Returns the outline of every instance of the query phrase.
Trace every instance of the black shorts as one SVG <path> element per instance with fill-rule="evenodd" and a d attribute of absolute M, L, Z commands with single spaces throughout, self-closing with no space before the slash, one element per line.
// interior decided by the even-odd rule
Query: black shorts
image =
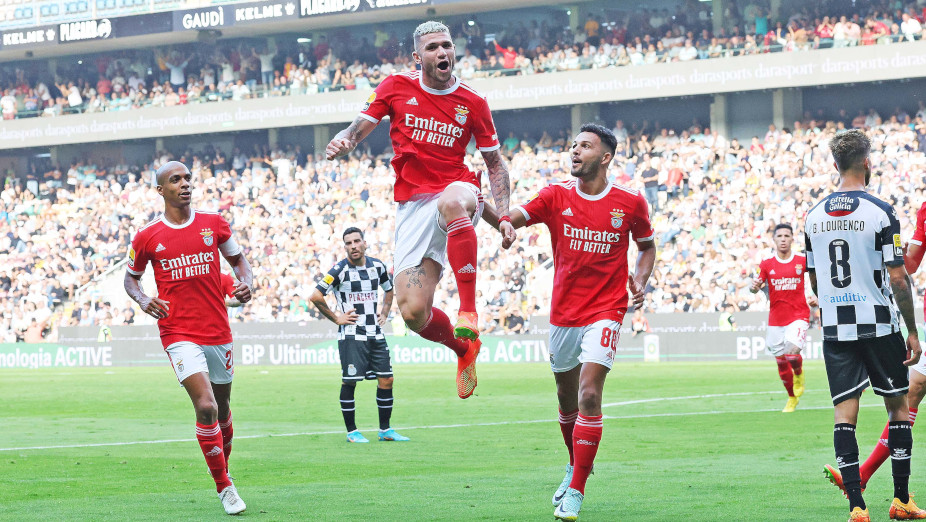
<path fill-rule="evenodd" d="M 384 339 L 371 339 L 363 341 L 352 339 L 338 340 L 338 346 L 342 369 L 342 379 L 346 381 L 357 381 L 388 377 L 393 377 L 388 346 Z"/>
<path fill-rule="evenodd" d="M 870 384 L 876 394 L 886 397 L 906 395 L 909 386 L 908 377 L 908 367 L 903 364 L 906 359 L 906 345 L 899 331 L 886 336 L 852 341 L 823 341 L 823 351 L 831 395 L 834 405 L 859 395 Z"/>

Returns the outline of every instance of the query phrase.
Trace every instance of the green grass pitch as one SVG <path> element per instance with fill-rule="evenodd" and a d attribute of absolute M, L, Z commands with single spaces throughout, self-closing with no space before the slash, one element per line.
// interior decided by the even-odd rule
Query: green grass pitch
<path fill-rule="evenodd" d="M 230 468 L 248 508 L 241 518 L 261 520 L 552 520 L 551 495 L 560 482 L 567 456 L 556 420 L 555 390 L 549 368 L 542 364 L 480 365 L 478 395 L 463 402 L 455 397 L 452 366 L 397 366 L 393 425 L 413 440 L 407 443 L 375 442 L 376 413 L 374 383 L 362 383 L 357 393 L 357 423 L 372 441 L 366 445 L 346 444 L 338 406 L 339 370 L 334 367 L 239 367 L 232 396 L 236 435 Z M 620 364 L 612 371 L 606 386 L 604 435 L 580 521 L 733 520 L 845 520 L 848 510 L 844 498 L 821 475 L 822 464 L 833 461 L 831 408 L 821 361 L 806 362 L 808 390 L 795 414 L 779 413 L 786 400 L 772 361 L 750 363 Z M 193 435 L 193 409 L 165 361 L 164 367 L 60 370 L 6 370 L 0 373 L 0 520 L 224 520 L 224 514 Z M 858 436 L 863 459 L 877 439 L 886 419 L 880 399 L 869 392 L 863 397 Z M 892 493 L 889 462 L 872 480 L 865 495 L 875 520 L 886 520 Z M 926 450 L 915 444 L 911 489 L 925 491 Z"/>

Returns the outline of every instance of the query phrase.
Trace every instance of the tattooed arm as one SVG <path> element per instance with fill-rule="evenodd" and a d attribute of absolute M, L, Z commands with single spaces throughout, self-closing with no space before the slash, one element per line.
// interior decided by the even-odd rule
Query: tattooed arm
<path fill-rule="evenodd" d="M 354 150 L 358 144 L 370 134 L 377 124 L 362 117 L 357 117 L 348 127 L 337 134 L 330 142 L 326 148 L 326 156 L 329 161 L 348 154 Z"/>
<path fill-rule="evenodd" d="M 499 149 L 492 151 L 485 151 L 481 153 L 487 168 L 491 191 L 496 205 L 496 211 L 499 218 L 509 217 L 510 182 L 508 169 Z M 516 233 L 509 219 L 500 223 L 499 231 L 502 233 L 503 239 L 502 247 L 508 249 L 516 238 Z"/>

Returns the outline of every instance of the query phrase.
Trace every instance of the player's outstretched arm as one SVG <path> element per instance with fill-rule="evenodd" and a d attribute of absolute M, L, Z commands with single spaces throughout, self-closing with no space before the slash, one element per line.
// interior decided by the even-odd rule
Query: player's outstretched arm
<path fill-rule="evenodd" d="M 648 280 L 653 272 L 656 256 L 656 250 L 655 241 L 652 240 L 648 241 L 637 242 L 638 254 L 635 268 L 633 276 L 629 279 L 628 284 L 633 301 L 634 307 L 638 307 L 642 305 Z"/>
<path fill-rule="evenodd" d="M 326 148 L 326 159 L 332 160 L 346 155 L 353 151 L 359 144 L 364 139 L 370 134 L 377 124 L 361 117 L 357 117 L 347 128 L 341 131 L 331 140 Z"/>
<path fill-rule="evenodd" d="M 252 269 L 249 263 L 242 253 L 231 256 L 226 256 L 226 259 L 234 271 L 238 281 L 233 295 L 241 304 L 246 303 L 252 299 L 253 277 Z"/>
<path fill-rule="evenodd" d="M 157 319 L 166 318 L 169 312 L 169 302 L 160 299 L 156 297 L 150 297 L 145 294 L 141 286 L 140 277 L 130 273 L 126 272 L 124 280 L 124 287 L 127 293 L 139 306 L 143 312 Z"/>
<path fill-rule="evenodd" d="M 509 174 L 506 163 L 499 149 L 491 151 L 482 151 L 481 153 L 487 168 L 491 191 L 495 202 L 496 210 L 500 222 L 498 229 L 503 237 L 503 248 L 508 249 L 516 238 L 515 228 L 506 218 L 510 216 L 509 208 L 510 192 L 511 188 Z"/>
<path fill-rule="evenodd" d="M 499 215 L 496 209 L 492 204 L 485 202 L 481 218 L 498 231 L 499 229 Z M 515 230 L 516 229 L 526 226 L 526 219 L 521 211 L 516 211 L 511 214 L 511 224 Z"/>
<path fill-rule="evenodd" d="M 915 319 L 913 289 L 911 280 L 903 265 L 887 267 L 894 296 L 895 302 L 902 316 L 908 331 L 907 340 L 908 360 L 903 363 L 910 367 L 918 362 L 921 352 Z"/>

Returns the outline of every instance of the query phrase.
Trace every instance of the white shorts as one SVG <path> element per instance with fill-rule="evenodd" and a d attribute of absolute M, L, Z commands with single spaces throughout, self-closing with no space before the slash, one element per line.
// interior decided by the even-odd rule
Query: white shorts
<path fill-rule="evenodd" d="M 921 355 L 920 359 L 916 365 L 909 368 L 926 377 L 926 355 Z"/>
<path fill-rule="evenodd" d="M 610 369 L 612 368 L 617 345 L 619 339 L 621 323 L 611 320 L 599 320 L 587 326 L 579 327 L 572 327 L 550 326 L 550 360 L 552 371 L 558 373 L 570 371 L 579 365 L 588 362 L 597 363 Z"/>
<path fill-rule="evenodd" d="M 227 384 L 232 382 L 234 372 L 233 351 L 232 343 L 211 346 L 199 345 L 186 341 L 170 344 L 166 349 L 167 354 L 179 382 L 183 382 L 188 377 L 196 373 L 208 373 L 210 382 L 216 384 Z"/>
<path fill-rule="evenodd" d="M 796 346 L 802 350 L 806 347 L 806 336 L 809 325 L 807 321 L 797 320 L 786 326 L 769 326 L 767 331 L 766 346 L 767 352 L 776 357 L 783 355 L 788 344 Z"/>
<path fill-rule="evenodd" d="M 407 269 L 419 266 L 424 258 L 431 258 L 443 267 L 447 262 L 446 246 L 447 236 L 446 226 L 436 205 L 441 194 L 426 194 L 399 204 L 396 221 L 394 272 L 395 276 Z M 474 184 L 458 181 L 447 186 L 460 186 L 470 190 L 477 202 L 477 206 L 473 221 L 474 226 L 478 223 L 484 204 L 481 192 Z"/>

